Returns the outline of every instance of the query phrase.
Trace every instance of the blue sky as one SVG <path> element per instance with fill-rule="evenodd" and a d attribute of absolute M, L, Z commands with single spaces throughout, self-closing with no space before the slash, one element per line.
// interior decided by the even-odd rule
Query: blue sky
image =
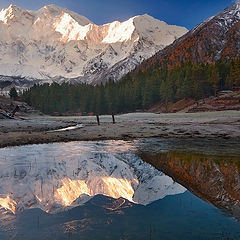
<path fill-rule="evenodd" d="M 167 22 L 169 24 L 184 26 L 190 29 L 205 19 L 217 13 L 234 2 L 234 0 L 36 0 L 38 1 L 30 0 L 0 0 L 0 8 L 4 8 L 10 5 L 11 3 L 26 9 L 37 9 L 49 4 L 55 4 L 67 8 L 87 17 L 96 24 L 101 24 L 118 20 L 123 21 L 133 16 L 146 13 L 154 17 Z"/>

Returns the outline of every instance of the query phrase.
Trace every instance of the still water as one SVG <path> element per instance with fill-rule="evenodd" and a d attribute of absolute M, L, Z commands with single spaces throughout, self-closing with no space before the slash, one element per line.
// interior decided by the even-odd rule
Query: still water
<path fill-rule="evenodd" d="M 240 239 L 239 209 L 240 193 L 240 147 L 238 143 L 226 141 L 217 142 L 204 140 L 177 140 L 149 139 L 131 142 L 121 141 L 86 142 L 77 142 L 23 146 L 0 149 L 0 239 L 138 239 Z"/>

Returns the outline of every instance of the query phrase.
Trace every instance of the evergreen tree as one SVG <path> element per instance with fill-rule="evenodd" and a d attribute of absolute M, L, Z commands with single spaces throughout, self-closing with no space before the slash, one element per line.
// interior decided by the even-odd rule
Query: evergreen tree
<path fill-rule="evenodd" d="M 173 100 L 174 93 L 170 81 L 162 81 L 160 88 L 160 92 L 161 100 L 164 102 L 166 111 L 168 111 L 168 103 Z"/>
<path fill-rule="evenodd" d="M 134 111 L 138 109 L 147 109 L 161 100 L 165 105 L 167 111 L 168 102 L 174 102 L 186 98 L 200 99 L 211 95 L 215 95 L 217 91 L 226 88 L 240 87 L 240 58 L 226 62 L 220 61 L 214 64 L 194 64 L 190 62 L 183 63 L 179 66 L 168 68 L 164 65 L 160 66 L 156 64 L 153 68 L 140 71 L 135 74 L 127 74 L 121 81 L 117 82 L 110 81 L 104 85 L 94 86 L 83 84 L 77 84 L 73 85 L 66 83 L 60 85 L 56 83 L 50 84 L 35 85 L 21 95 L 22 99 L 35 108 L 47 114 L 52 114 L 56 112 L 60 114 L 65 114 L 69 112 L 76 112 L 84 114 L 90 113 L 101 114 L 121 113 L 125 112 Z M 12 98 L 17 98 L 16 89 L 11 89 L 10 93 Z"/>
<path fill-rule="evenodd" d="M 228 77 L 227 78 L 227 87 L 231 89 L 235 87 L 239 87 L 240 85 L 240 58 L 238 58 L 236 62 L 235 61 L 230 70 L 230 73 Z"/>
<path fill-rule="evenodd" d="M 10 89 L 9 95 L 11 99 L 16 100 L 18 96 L 18 94 L 15 88 L 16 87 L 14 87 Z"/>
<path fill-rule="evenodd" d="M 213 93 L 214 91 L 214 95 L 215 97 L 218 89 L 219 89 L 219 85 L 220 81 L 219 73 L 216 66 L 215 65 L 211 65 L 213 66 L 210 66 L 210 70 L 208 78 L 209 83 L 212 85 Z"/>

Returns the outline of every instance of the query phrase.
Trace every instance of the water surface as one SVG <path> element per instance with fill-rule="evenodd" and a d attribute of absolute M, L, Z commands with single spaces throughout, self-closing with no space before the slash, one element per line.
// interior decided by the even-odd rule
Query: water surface
<path fill-rule="evenodd" d="M 121 141 L 86 142 L 75 142 L 24 146 L 0 149 L 0 239 L 132 239 L 240 239 L 240 228 L 238 220 L 240 178 L 239 169 L 239 144 L 235 142 L 223 141 L 217 143 L 213 141 L 205 140 L 149 139 L 131 142 Z"/>

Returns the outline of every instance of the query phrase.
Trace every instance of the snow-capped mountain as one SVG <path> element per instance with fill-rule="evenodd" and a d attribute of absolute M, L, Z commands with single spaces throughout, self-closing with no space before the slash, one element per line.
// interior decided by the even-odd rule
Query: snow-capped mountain
<path fill-rule="evenodd" d="M 107 81 L 111 79 L 115 81 L 120 79 L 124 75 L 135 68 L 140 63 L 173 42 L 187 32 L 185 27 L 171 26 L 148 15 L 142 15 L 131 18 L 124 22 L 114 22 L 100 26 L 96 25 L 86 18 L 66 9 L 53 5 L 46 6 L 36 11 L 25 10 L 11 4 L 7 9 L 3 9 L 0 13 L 0 69 L 1 81 L 9 81 L 9 76 L 18 78 L 10 78 L 10 81 L 17 81 L 25 79 L 35 81 L 39 80 L 48 82 L 57 81 L 83 82 L 91 84 Z"/>
<path fill-rule="evenodd" d="M 90 143 L 84 142 L 79 142 L 25 146 L 12 148 L 0 149 L 0 209 L 3 208 L 13 212 L 31 208 L 40 208 L 47 212 L 52 212 L 61 211 L 66 208 L 80 205 L 86 202 L 93 197 L 100 194 L 114 198 L 123 198 L 132 202 L 146 205 L 152 202 L 163 198 L 168 195 L 183 193 L 186 189 L 161 172 L 141 160 L 136 154 L 136 150 L 133 144 L 122 141 L 107 141 L 99 143 L 95 142 Z"/>

